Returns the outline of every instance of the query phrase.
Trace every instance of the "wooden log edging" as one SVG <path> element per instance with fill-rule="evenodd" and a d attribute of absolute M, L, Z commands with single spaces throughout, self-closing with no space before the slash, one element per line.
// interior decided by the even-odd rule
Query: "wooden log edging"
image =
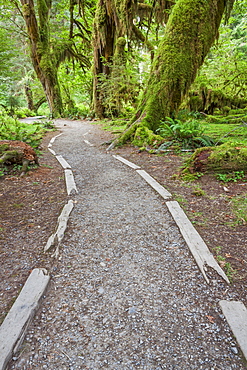
<path fill-rule="evenodd" d="M 73 210 L 74 204 L 72 200 L 69 200 L 67 204 L 63 207 L 62 211 L 58 218 L 58 221 L 56 230 L 49 238 L 44 248 L 44 252 L 46 252 L 52 248 L 52 247 L 56 247 L 56 249 L 54 255 L 55 257 L 59 257 L 58 256 L 59 247 L 64 236 L 67 227 L 67 223 L 71 212 Z"/>
<path fill-rule="evenodd" d="M 233 301 L 221 300 L 219 303 L 223 313 L 239 345 L 244 356 L 247 361 L 247 310 L 245 306 L 242 302 L 238 301 Z"/>
<path fill-rule="evenodd" d="M 0 370 L 5 370 L 10 360 L 20 347 L 30 324 L 40 304 L 41 299 L 46 290 L 50 280 L 50 276 L 46 269 L 36 268 L 30 274 L 17 298 L 0 327 Z M 47 252 L 51 247 L 55 246 L 56 248 L 53 256 L 57 258 L 59 251 L 59 247 L 65 233 L 69 216 L 73 208 L 74 204 L 71 199 L 63 208 L 59 216 L 56 231 L 49 237 L 43 252 Z M 57 137 L 61 136 L 62 132 L 52 138 L 48 145 L 48 149 L 52 155 L 54 155 L 64 169 L 66 186 L 68 195 L 72 194 L 74 192 L 78 193 L 71 168 L 67 161 L 60 155 L 56 155 L 55 151 L 52 149 L 52 145 Z"/>
<path fill-rule="evenodd" d="M 205 279 L 208 284 L 210 283 L 209 279 L 206 273 L 208 266 L 212 268 L 230 285 L 229 279 L 221 268 L 218 264 L 213 255 L 209 250 L 206 244 L 192 224 L 182 209 L 177 201 L 170 201 L 165 203 L 166 204 L 185 241 L 191 252 L 199 268 Z"/>
<path fill-rule="evenodd" d="M 40 304 L 41 299 L 45 292 L 49 283 L 50 277 L 45 269 L 41 269 L 35 268 L 29 276 L 20 293 L 0 327 L 0 370 L 4 370 L 14 354 L 17 352 L 23 340 L 29 325 Z"/>

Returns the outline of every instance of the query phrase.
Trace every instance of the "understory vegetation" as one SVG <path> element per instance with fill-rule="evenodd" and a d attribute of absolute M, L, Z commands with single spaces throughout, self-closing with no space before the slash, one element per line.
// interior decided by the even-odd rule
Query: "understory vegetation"
<path fill-rule="evenodd" d="M 50 130 L 54 130 L 54 126 L 52 121 L 46 120 L 38 120 L 31 124 L 26 123 L 22 122 L 15 118 L 9 117 L 6 115 L 0 115 L 0 140 L 16 140 L 25 142 L 30 145 L 34 148 L 38 148 L 40 142 L 45 133 Z"/>

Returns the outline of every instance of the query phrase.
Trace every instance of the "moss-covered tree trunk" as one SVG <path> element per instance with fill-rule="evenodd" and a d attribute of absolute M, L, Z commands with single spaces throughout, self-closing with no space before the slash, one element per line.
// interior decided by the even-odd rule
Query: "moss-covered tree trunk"
<path fill-rule="evenodd" d="M 115 144 L 121 143 L 133 136 L 138 126 L 142 125 L 154 131 L 158 128 L 160 121 L 167 116 L 171 116 L 175 114 L 196 76 L 198 69 L 203 63 L 204 59 L 209 51 L 218 34 L 218 30 L 223 14 L 228 4 L 226 0 L 178 0 L 173 8 L 167 24 L 164 37 L 159 46 L 153 62 L 147 87 L 140 105 L 131 126 L 116 140 Z M 229 0 L 231 4 L 234 2 Z"/>
<path fill-rule="evenodd" d="M 27 99 L 28 107 L 30 110 L 34 111 L 34 104 L 32 91 L 29 84 L 27 83 L 26 82 L 24 86 L 26 98 Z"/>
<path fill-rule="evenodd" d="M 37 0 L 37 8 L 39 23 L 38 23 L 34 4 L 33 0 L 20 0 L 22 5 L 22 12 L 26 25 L 29 38 L 31 59 L 35 72 L 43 87 L 49 106 L 51 114 L 54 116 L 61 114 L 63 109 L 60 89 L 57 76 L 58 64 L 51 50 L 49 38 L 49 18 L 51 6 L 51 0 Z"/>
<path fill-rule="evenodd" d="M 134 19 L 138 15 L 138 25 L 145 18 L 146 22 L 142 29 L 147 30 L 153 18 L 156 23 L 163 23 L 167 21 L 168 15 L 167 9 L 170 9 L 174 2 L 173 0 L 157 0 L 150 2 L 152 5 L 145 3 L 141 0 L 98 0 L 96 9 L 93 33 L 94 59 L 94 87 L 93 100 L 94 110 L 97 116 L 101 118 L 105 117 L 106 107 L 104 101 L 105 96 L 108 92 L 102 88 L 102 82 L 112 77 L 111 73 L 113 69 L 112 65 L 116 64 L 115 60 L 118 59 L 117 63 L 120 67 L 124 67 L 125 63 L 124 58 L 122 58 L 122 66 L 119 57 L 119 45 L 125 45 L 126 41 L 130 42 L 130 40 L 134 39 L 140 42 L 153 54 L 154 47 L 143 32 L 135 25 Z M 118 100 L 117 91 L 113 100 Z M 123 74 L 123 81 L 126 79 Z"/>

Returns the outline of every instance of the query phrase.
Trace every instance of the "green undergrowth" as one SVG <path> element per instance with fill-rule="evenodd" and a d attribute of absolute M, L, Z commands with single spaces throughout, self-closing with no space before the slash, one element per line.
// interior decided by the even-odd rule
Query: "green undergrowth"
<path fill-rule="evenodd" d="M 245 111 L 245 113 L 241 113 L 231 114 L 231 112 L 229 112 L 230 114 L 226 116 L 220 115 L 209 115 L 205 118 L 205 122 L 209 123 L 222 124 L 240 124 L 247 121 L 247 115 Z"/>
<path fill-rule="evenodd" d="M 233 282 L 234 276 L 237 272 L 232 266 L 231 263 L 226 261 L 226 257 L 222 256 L 222 248 L 221 246 L 217 246 L 213 248 L 214 254 L 215 252 L 215 257 L 220 266 L 224 270 L 226 275 L 231 283 Z"/>
<path fill-rule="evenodd" d="M 157 148 L 164 140 L 165 139 L 161 136 L 156 134 L 155 135 L 153 131 L 148 128 L 144 126 L 140 126 L 136 129 L 135 133 L 133 141 L 132 139 L 132 144 L 139 147 L 145 147 L 149 146 L 150 147 Z"/>
<path fill-rule="evenodd" d="M 208 118 L 204 119 L 192 118 L 188 117 L 188 119 L 184 121 L 179 119 L 172 119 L 167 117 L 165 121 L 161 122 L 160 126 L 157 131 L 165 139 L 161 149 L 162 151 L 175 146 L 173 145 L 177 145 L 182 149 L 195 149 L 201 147 L 217 146 L 218 145 L 229 141 L 239 143 L 239 142 L 243 145 L 247 145 L 247 124 L 242 117 L 237 122 L 233 120 L 227 121 L 226 117 L 222 117 L 222 121 L 214 121 Z"/>
<path fill-rule="evenodd" d="M 168 152 L 172 151 L 177 152 L 184 150 L 194 150 L 201 147 L 212 147 L 217 146 L 223 143 L 230 142 L 247 146 L 247 116 L 245 111 L 231 110 L 229 115 L 214 116 L 206 115 L 196 112 L 179 111 L 177 118 L 166 117 L 160 124 L 155 133 L 146 126 L 145 121 L 137 123 L 129 131 L 127 136 L 133 145 L 149 150 L 155 149 L 153 153 Z M 115 119 L 117 120 L 100 121 L 104 129 L 120 136 L 118 146 L 125 143 L 125 131 L 128 126 L 124 119 Z"/>
<path fill-rule="evenodd" d="M 103 128 L 105 131 L 109 131 L 114 134 L 119 134 L 123 132 L 126 128 L 127 127 L 126 120 L 120 119 L 115 119 L 117 120 L 112 120 L 100 121 L 102 122 L 99 122 L 103 124 Z"/>
<path fill-rule="evenodd" d="M 202 124 L 205 129 L 204 133 L 209 136 L 213 138 L 216 142 L 216 143 L 220 143 L 229 141 L 234 142 L 241 142 L 241 144 L 246 145 L 247 145 L 247 126 L 242 123 L 241 124 L 223 123 L 218 124 L 214 123 L 210 123 L 203 121 Z"/>
<path fill-rule="evenodd" d="M 231 203 L 231 207 L 234 217 L 233 226 L 238 225 L 246 225 L 247 223 L 247 193 L 245 193 L 240 195 L 239 195 L 232 198 Z"/>
<path fill-rule="evenodd" d="M 205 134 L 204 131 L 206 131 L 205 128 L 198 119 L 189 119 L 184 121 L 179 119 L 173 119 L 169 117 L 166 117 L 166 120 L 162 121 L 157 131 L 165 140 L 165 141 L 159 149 L 164 150 L 170 147 L 174 147 L 174 145 L 178 145 L 182 149 L 195 149 L 199 147 L 208 146 L 212 146 L 216 144 L 215 140 L 211 137 Z"/>
<path fill-rule="evenodd" d="M 216 178 L 220 181 L 224 182 L 225 183 L 232 182 L 236 182 L 245 178 L 245 174 L 244 171 L 232 171 L 234 172 L 226 173 L 220 173 L 216 175 Z"/>
<path fill-rule="evenodd" d="M 6 115 L 0 115 L 0 140 L 16 140 L 23 141 L 35 148 L 39 146 L 40 141 L 47 131 L 51 131 L 55 129 L 54 128 L 52 121 L 39 121 L 32 124 L 21 122 L 13 118 Z"/>

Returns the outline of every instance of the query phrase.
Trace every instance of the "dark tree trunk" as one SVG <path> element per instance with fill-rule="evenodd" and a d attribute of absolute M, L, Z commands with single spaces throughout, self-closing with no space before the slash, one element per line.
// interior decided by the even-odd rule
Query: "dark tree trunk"
<path fill-rule="evenodd" d="M 28 107 L 30 110 L 34 111 L 35 107 L 34 108 L 33 96 L 32 91 L 28 83 L 26 83 L 24 87 L 25 91 L 26 99 L 27 99 Z"/>
<path fill-rule="evenodd" d="M 38 7 L 39 23 L 38 23 L 35 11 L 33 0 L 20 0 L 22 5 L 22 12 L 26 25 L 29 38 L 31 58 L 34 69 L 43 87 L 49 106 L 51 114 L 54 116 L 60 115 L 63 109 L 60 89 L 57 76 L 58 64 L 50 50 L 49 39 L 49 15 L 51 4 L 51 0 L 38 0 L 37 3 Z"/>

